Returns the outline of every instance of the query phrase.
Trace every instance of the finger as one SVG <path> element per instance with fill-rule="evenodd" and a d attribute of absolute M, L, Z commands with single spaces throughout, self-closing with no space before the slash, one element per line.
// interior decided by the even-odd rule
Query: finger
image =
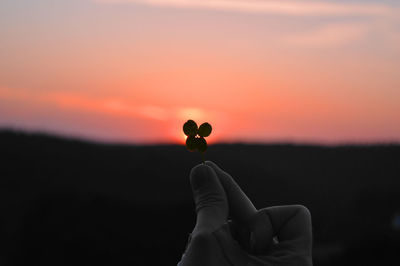
<path fill-rule="evenodd" d="M 210 166 L 216 173 L 226 193 L 228 201 L 230 213 L 231 217 L 237 222 L 245 224 L 255 215 L 257 211 L 253 204 L 250 200 L 231 176 L 220 168 L 214 163 L 210 161 L 206 161 L 206 165 Z"/>
<path fill-rule="evenodd" d="M 219 242 L 215 236 L 211 233 L 201 233 L 192 237 L 189 244 L 188 248 L 182 258 L 178 265 L 181 266 L 205 266 L 203 265 L 212 266 L 226 266 L 233 265 L 227 262 L 222 249 Z"/>
<path fill-rule="evenodd" d="M 250 236 L 251 234 L 250 229 L 246 226 L 244 226 L 232 220 L 228 220 L 228 224 L 230 232 L 232 236 L 241 246 L 245 251 L 250 252 L 251 252 L 250 240 Z"/>
<path fill-rule="evenodd" d="M 195 229 L 193 233 L 206 232 L 211 232 L 222 226 L 227 221 L 228 213 L 228 205 L 225 192 L 214 170 L 210 167 L 204 164 L 200 164 L 193 168 L 190 174 L 190 179 L 194 200 L 195 201 L 197 217 Z"/>
<path fill-rule="evenodd" d="M 307 253 L 311 253 L 312 245 L 312 235 L 311 216 L 309 210 L 305 207 L 301 205 L 292 205 L 288 206 L 278 206 L 266 208 L 261 210 L 269 216 L 274 232 L 280 242 L 276 245 Z M 262 241 L 259 238 L 258 241 Z"/>
<path fill-rule="evenodd" d="M 264 257 L 258 256 L 254 256 L 245 251 L 234 239 L 230 231 L 231 227 L 226 224 L 216 231 L 213 234 L 218 241 L 227 261 L 229 262 L 229 265 L 236 265 L 259 266 L 267 266 L 278 265 L 276 258 L 269 256 Z M 296 264 L 290 264 L 293 265 L 298 265 Z"/>
<path fill-rule="evenodd" d="M 249 228 L 251 233 L 249 237 L 250 249 L 250 253 L 257 255 L 266 254 L 269 250 L 273 242 L 274 232 L 272 224 L 270 218 L 265 212 L 259 211 L 257 213 L 248 223 Z"/>
<path fill-rule="evenodd" d="M 225 224 L 220 228 L 212 234 L 219 240 L 218 241 L 227 261 L 232 265 L 248 265 L 249 258 L 247 253 L 239 244 L 232 236 L 229 225 Z"/>
<path fill-rule="evenodd" d="M 205 163 L 213 168 L 217 174 L 225 190 L 227 195 L 230 213 L 234 221 L 243 225 L 237 227 L 242 229 L 237 231 L 238 233 L 238 239 L 244 249 L 254 254 L 263 254 L 272 243 L 273 231 L 271 223 L 268 216 L 263 213 L 258 212 L 250 200 L 230 175 L 221 169 L 214 163 L 209 160 Z"/>

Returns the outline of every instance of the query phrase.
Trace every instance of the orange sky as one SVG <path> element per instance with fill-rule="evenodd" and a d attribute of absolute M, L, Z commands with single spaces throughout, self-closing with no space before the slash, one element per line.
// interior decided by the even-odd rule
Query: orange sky
<path fill-rule="evenodd" d="M 0 127 L 36 130 L 103 141 L 117 141 L 141 143 L 182 142 L 181 126 L 188 119 L 211 123 L 215 129 L 209 141 L 235 141 L 258 142 L 283 141 L 329 143 L 400 141 L 400 6 L 394 1 L 295 1 L 187 0 L 122 0 L 20 1 L 4 0 L 0 5 Z"/>

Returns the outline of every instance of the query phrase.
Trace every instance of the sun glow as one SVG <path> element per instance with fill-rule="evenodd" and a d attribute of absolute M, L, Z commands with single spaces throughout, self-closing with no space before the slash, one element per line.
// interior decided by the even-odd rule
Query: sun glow
<path fill-rule="evenodd" d="M 185 144 L 187 136 L 184 134 L 182 134 L 182 144 Z"/>
<path fill-rule="evenodd" d="M 178 112 L 178 118 L 183 119 L 187 119 L 185 120 L 191 119 L 196 121 L 203 120 L 205 119 L 206 115 L 204 111 L 202 109 L 198 108 L 181 108 Z"/>

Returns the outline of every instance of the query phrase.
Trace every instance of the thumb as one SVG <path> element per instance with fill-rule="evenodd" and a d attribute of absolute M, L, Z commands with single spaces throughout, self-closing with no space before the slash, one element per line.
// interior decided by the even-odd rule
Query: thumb
<path fill-rule="evenodd" d="M 214 231 L 223 225 L 227 221 L 228 213 L 228 206 L 226 194 L 214 170 L 210 167 L 204 164 L 200 164 L 193 168 L 190 174 L 190 181 L 191 185 L 196 208 L 197 217 L 196 224 L 193 234 L 200 233 L 209 233 Z"/>

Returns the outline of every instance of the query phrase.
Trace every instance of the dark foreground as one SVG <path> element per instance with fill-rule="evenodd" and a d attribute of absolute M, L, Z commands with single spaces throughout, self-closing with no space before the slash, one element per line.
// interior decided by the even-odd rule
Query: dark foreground
<path fill-rule="evenodd" d="M 194 213 L 188 177 L 190 169 L 201 160 L 199 155 L 187 152 L 183 146 L 148 146 L 144 147 L 94 144 L 39 135 L 29 135 L 3 131 L 0 135 L 0 265 L 175 265 L 184 249 L 188 235 L 194 224 Z M 314 243 L 314 262 L 316 266 L 341 265 L 400 265 L 400 146 L 354 146 L 330 147 L 279 145 L 214 145 L 207 151 L 207 158 L 215 162 L 232 174 L 258 208 L 274 205 L 303 204 L 309 208 L 313 217 Z"/>

